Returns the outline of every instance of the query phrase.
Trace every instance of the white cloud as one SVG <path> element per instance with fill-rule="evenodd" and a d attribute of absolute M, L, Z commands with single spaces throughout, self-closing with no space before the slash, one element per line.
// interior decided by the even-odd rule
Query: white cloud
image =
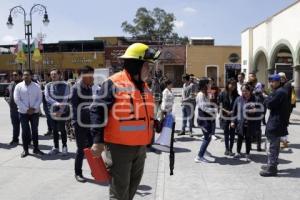
<path fill-rule="evenodd" d="M 174 23 L 175 27 L 178 29 L 184 28 L 183 27 L 185 24 L 186 23 L 182 20 L 176 20 Z"/>
<path fill-rule="evenodd" d="M 1 44 L 13 44 L 15 42 L 16 38 L 10 35 L 6 35 L 2 37 L 1 40 Z"/>
<path fill-rule="evenodd" d="M 190 7 L 186 7 L 182 10 L 186 13 L 192 14 L 197 13 L 197 10 L 194 8 Z"/>

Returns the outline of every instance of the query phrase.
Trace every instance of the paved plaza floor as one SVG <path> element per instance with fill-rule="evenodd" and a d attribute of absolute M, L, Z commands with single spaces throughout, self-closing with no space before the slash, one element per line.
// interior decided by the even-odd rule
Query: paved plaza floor
<path fill-rule="evenodd" d="M 289 128 L 289 148 L 280 153 L 279 177 L 265 178 L 259 177 L 260 166 L 266 162 L 266 152 L 258 152 L 254 149 L 251 153 L 252 162 L 248 163 L 245 159 L 237 160 L 224 156 L 224 146 L 222 130 L 217 129 L 217 135 L 221 138 L 212 142 L 208 149 L 212 156 L 207 158 L 215 162 L 209 164 L 195 163 L 194 158 L 197 154 L 202 139 L 196 136 L 192 138 L 190 136 L 176 137 L 175 147 L 176 151 L 176 157 L 174 175 L 169 176 L 169 158 L 167 153 L 148 153 L 144 176 L 135 199 L 140 200 L 221 200 L 300 200 L 300 109 L 297 109 L 291 117 L 292 124 Z M 74 141 L 68 143 L 70 155 L 66 157 L 60 156 L 45 156 L 41 158 L 30 156 L 21 160 L 22 146 L 11 148 L 8 144 L 11 139 L 12 130 L 9 115 L 9 110 L 5 101 L 1 97 L 0 102 L 0 200 L 97 200 L 108 199 L 108 187 L 93 182 L 86 161 L 84 163 L 84 175 L 91 179 L 86 183 L 82 184 L 75 181 L 73 169 L 74 167 L 75 145 Z M 47 131 L 45 118 L 40 118 L 40 125 L 39 129 L 41 150 L 47 153 L 52 147 L 52 139 L 42 135 Z M 181 115 L 181 107 L 177 98 L 174 113 L 178 120 Z M 201 134 L 201 129 L 194 129 L 194 134 Z M 180 129 L 181 121 L 177 120 L 176 129 Z"/>

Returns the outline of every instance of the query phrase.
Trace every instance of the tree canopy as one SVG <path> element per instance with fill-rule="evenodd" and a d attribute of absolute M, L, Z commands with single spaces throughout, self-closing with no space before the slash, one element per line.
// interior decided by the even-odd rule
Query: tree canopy
<path fill-rule="evenodd" d="M 154 41 L 160 41 L 166 43 L 177 43 L 184 44 L 188 42 L 188 37 L 181 37 L 176 33 L 174 31 L 174 23 L 176 19 L 173 13 L 168 13 L 164 10 L 159 8 L 155 8 L 151 11 L 146 9 L 145 7 L 140 7 L 136 12 L 135 17 L 133 20 L 133 24 L 131 24 L 126 21 L 123 22 L 121 26 L 124 32 L 129 33 L 132 37 L 144 39 Z"/>

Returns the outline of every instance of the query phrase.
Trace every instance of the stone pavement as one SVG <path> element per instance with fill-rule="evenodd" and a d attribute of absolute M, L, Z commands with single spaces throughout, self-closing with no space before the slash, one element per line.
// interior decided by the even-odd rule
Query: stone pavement
<path fill-rule="evenodd" d="M 89 183 L 82 184 L 74 180 L 74 159 L 76 147 L 75 142 L 68 142 L 68 146 L 70 155 L 66 157 L 60 156 L 44 156 L 40 159 L 33 156 L 29 156 L 23 159 L 19 158 L 22 151 L 22 145 L 12 149 L 8 144 L 11 139 L 11 132 L 12 130 L 9 115 L 9 110 L 5 101 L 1 97 L 0 102 L 0 158 L 0 199 L 3 200 L 87 200 L 95 200 L 108 199 L 108 187 L 96 184 L 92 180 L 89 168 L 86 161 L 84 161 L 84 175 L 90 179 Z M 156 188 L 157 172 L 159 155 L 150 152 L 147 156 L 147 162 L 144 176 L 135 199 L 151 200 L 154 199 Z M 52 139 L 42 136 L 47 130 L 46 122 L 45 118 L 40 118 L 40 125 L 39 129 L 40 137 L 40 148 L 46 153 L 51 149 L 53 144 Z"/>
<path fill-rule="evenodd" d="M 215 157 L 209 159 L 216 162 L 208 164 L 200 164 L 193 161 L 202 140 L 198 137 L 176 137 L 176 156 L 174 176 L 169 176 L 169 159 L 166 153 L 157 154 L 148 152 L 144 177 L 135 198 L 137 200 L 194 200 L 202 199 L 209 200 L 266 200 L 270 199 L 274 200 L 281 199 L 300 200 L 300 145 L 299 128 L 300 116 L 292 115 L 292 121 L 299 124 L 290 125 L 290 148 L 280 154 L 280 175 L 275 178 L 263 178 L 258 175 L 261 166 L 266 160 L 265 153 L 252 152 L 252 162 L 248 163 L 243 159 L 239 161 L 224 157 L 224 144 L 222 140 L 212 141 L 208 151 Z M 0 105 L 0 200 L 7 200 L 69 200 L 93 200 L 108 199 L 108 187 L 96 184 L 91 180 L 84 184 L 76 182 L 73 176 L 73 171 L 75 146 L 75 142 L 69 142 L 70 157 L 56 156 L 45 156 L 40 159 L 32 156 L 23 159 L 19 158 L 22 151 L 21 146 L 10 148 L 7 144 L 11 139 L 11 128 L 8 106 L 1 97 Z M 52 146 L 52 140 L 44 136 L 40 136 L 41 149 L 48 153 Z M 41 135 L 46 132 L 46 125 L 45 118 L 41 118 L 39 131 Z M 181 114 L 178 98 L 175 107 L 175 114 L 178 120 Z M 84 167 L 84 174 L 91 179 L 86 161 Z M 200 129 L 195 129 L 195 134 L 201 134 Z M 180 129 L 181 125 L 179 119 L 176 128 Z M 217 129 L 217 133 L 221 137 L 221 130 Z M 294 113 L 299 114 L 300 108 Z"/>
<path fill-rule="evenodd" d="M 212 156 L 207 158 L 215 162 L 207 164 L 199 163 L 194 163 L 193 159 L 197 155 L 201 142 L 199 137 L 192 138 L 188 136 L 177 138 L 175 145 L 179 152 L 176 153 L 175 176 L 168 176 L 167 154 L 163 154 L 165 162 L 164 169 L 159 172 L 164 174 L 162 180 L 164 187 L 161 199 L 172 200 L 192 199 L 219 200 L 280 200 L 284 199 L 293 200 L 300 200 L 300 134 L 299 130 L 300 120 L 299 104 L 291 118 L 293 124 L 289 128 L 290 133 L 289 138 L 290 144 L 288 149 L 283 151 L 280 155 L 279 168 L 280 172 L 278 177 L 264 178 L 259 176 L 260 166 L 266 162 L 266 153 L 255 151 L 256 145 L 252 145 L 254 149 L 251 153 L 252 162 L 248 163 L 243 159 L 237 160 L 224 156 L 225 143 L 221 140 L 212 141 L 208 149 Z M 222 130 L 217 129 L 217 135 L 223 138 Z M 181 125 L 180 121 L 177 121 L 176 129 L 180 129 Z M 180 113 L 180 107 L 176 107 L 175 113 Z M 195 133 L 201 133 L 200 129 L 196 129 Z M 237 148 L 235 144 L 234 151 Z"/>

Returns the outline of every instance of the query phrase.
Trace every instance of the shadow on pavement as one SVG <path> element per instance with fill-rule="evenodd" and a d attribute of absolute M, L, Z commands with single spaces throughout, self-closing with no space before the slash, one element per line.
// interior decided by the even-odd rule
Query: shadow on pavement
<path fill-rule="evenodd" d="M 139 186 L 138 187 L 138 192 L 137 190 L 136 194 L 143 197 L 149 195 L 153 193 L 150 192 L 145 192 L 147 191 L 151 191 L 152 189 L 153 188 L 147 185 L 141 185 Z M 142 191 L 144 192 L 139 192 Z"/>
<path fill-rule="evenodd" d="M 193 137 L 177 137 L 175 138 L 176 142 L 190 142 L 195 141 L 199 141 L 201 140 Z"/>
<path fill-rule="evenodd" d="M 218 129 L 222 131 L 215 131 L 215 135 L 219 135 L 217 136 L 221 135 L 219 136 L 224 136 L 224 132 L 223 129 Z"/>
<path fill-rule="evenodd" d="M 174 147 L 175 154 L 176 153 L 184 153 L 191 152 L 191 150 L 186 148 Z"/>
<path fill-rule="evenodd" d="M 290 148 L 286 150 L 284 149 L 285 150 L 280 150 L 280 153 L 283 154 L 289 154 L 293 153 L 293 150 Z"/>
<path fill-rule="evenodd" d="M 95 184 L 101 186 L 109 186 L 109 183 L 101 183 L 94 180 L 95 179 L 86 178 L 87 183 Z"/>
<path fill-rule="evenodd" d="M 289 144 L 289 148 L 298 149 L 300 149 L 300 144 Z"/>
<path fill-rule="evenodd" d="M 243 160 L 231 158 L 225 157 L 220 157 L 210 156 L 215 159 L 214 163 L 217 163 L 221 165 L 231 165 L 235 166 L 236 165 L 248 164 L 249 162 Z"/>
<path fill-rule="evenodd" d="M 164 152 L 169 153 L 170 151 L 170 147 L 166 146 L 162 146 L 157 144 L 153 144 L 152 146 L 152 150 L 150 152 L 157 154 L 161 154 L 161 152 Z M 176 147 L 174 147 L 174 152 L 177 153 L 186 153 L 191 152 L 191 150 L 186 148 Z"/>
<path fill-rule="evenodd" d="M 152 190 L 152 187 L 147 185 L 139 185 L 138 188 L 138 190 L 144 191 L 148 191 Z"/>
<path fill-rule="evenodd" d="M 258 154 L 250 154 L 251 157 L 250 157 L 252 161 L 258 163 L 262 164 L 266 164 L 267 162 L 267 157 L 266 155 Z M 279 158 L 278 160 L 279 164 L 288 164 L 293 162 L 288 160 L 287 160 Z"/>
<path fill-rule="evenodd" d="M 54 138 L 50 136 L 39 135 L 39 140 L 51 140 Z"/>
<path fill-rule="evenodd" d="M 68 155 L 64 156 L 62 154 L 52 155 L 45 155 L 39 158 L 42 158 L 40 159 L 44 161 L 51 160 L 64 160 L 75 159 L 76 154 L 71 152 L 69 152 Z"/>
<path fill-rule="evenodd" d="M 290 122 L 290 125 L 300 125 L 300 122 Z"/>
<path fill-rule="evenodd" d="M 51 150 L 52 148 L 52 146 L 46 145 L 39 145 L 39 149 L 42 150 Z"/>
<path fill-rule="evenodd" d="M 28 157 L 29 156 L 42 160 L 42 158 L 43 156 L 37 155 L 32 153 L 29 153 Z M 47 155 L 43 155 L 45 156 Z M 26 159 L 26 158 L 25 157 L 25 159 Z"/>
<path fill-rule="evenodd" d="M 278 173 L 278 177 L 282 177 L 293 178 L 300 178 L 300 168 L 292 168 L 294 169 L 289 169 L 279 170 Z"/>
<path fill-rule="evenodd" d="M 3 143 L 0 143 L 0 149 L 7 149 L 7 150 L 17 147 L 17 145 L 11 145 Z"/>

